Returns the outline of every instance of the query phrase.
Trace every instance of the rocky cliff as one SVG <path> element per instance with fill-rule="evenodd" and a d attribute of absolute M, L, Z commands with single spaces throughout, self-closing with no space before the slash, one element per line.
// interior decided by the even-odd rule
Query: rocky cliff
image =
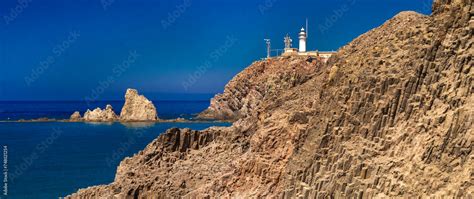
<path fill-rule="evenodd" d="M 364 198 L 379 197 L 408 197 L 431 196 L 468 197 L 474 193 L 474 121 L 473 51 L 473 12 L 472 0 L 438 0 L 434 3 L 432 16 L 425 16 L 412 12 L 402 12 L 379 27 L 359 37 L 343 48 L 325 65 L 320 65 L 304 83 L 287 89 L 277 95 L 266 95 L 253 110 L 227 128 L 211 128 L 201 131 L 194 131 L 187 129 L 170 129 L 137 154 L 120 162 L 114 183 L 80 190 L 70 198 L 91 198 L 106 197 L 113 198 L 172 197 L 195 198 L 222 197 L 242 198 L 257 197 L 303 198 L 352 197 Z M 280 68 L 278 58 L 266 63 Z"/>
<path fill-rule="evenodd" d="M 125 96 L 125 101 L 124 105 L 120 114 L 120 120 L 125 122 L 136 121 L 156 121 L 158 118 L 156 109 L 152 102 L 142 95 L 139 95 L 137 90 L 133 89 L 127 89 Z"/>
<path fill-rule="evenodd" d="M 217 95 L 212 99 L 209 107 L 197 116 L 201 119 L 235 120 L 255 112 L 260 103 L 266 98 L 270 98 L 280 94 L 307 81 L 317 70 L 321 68 L 322 62 L 318 60 L 305 57 L 280 57 L 271 60 L 270 62 L 266 61 L 256 61 L 237 75 L 226 85 L 223 93 Z"/>

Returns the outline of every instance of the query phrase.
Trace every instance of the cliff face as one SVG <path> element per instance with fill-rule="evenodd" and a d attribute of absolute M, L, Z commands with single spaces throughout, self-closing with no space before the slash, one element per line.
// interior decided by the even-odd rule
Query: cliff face
<path fill-rule="evenodd" d="M 301 84 L 308 80 L 321 66 L 323 63 L 317 60 L 299 57 L 282 57 L 273 59 L 269 62 L 265 61 L 259 61 L 255 62 L 237 75 L 226 85 L 223 93 L 217 95 L 212 99 L 209 107 L 204 111 L 198 115 L 198 118 L 205 119 L 230 120 L 235 120 L 254 113 L 256 109 L 265 98 L 269 98 L 277 95 Z"/>
<path fill-rule="evenodd" d="M 75 111 L 70 117 L 69 121 L 74 122 L 76 122 L 83 121 L 83 120 L 82 116 L 81 116 L 79 111 Z"/>
<path fill-rule="evenodd" d="M 118 117 L 115 113 L 111 105 L 107 104 L 105 109 L 103 109 L 97 108 L 92 111 L 88 109 L 84 114 L 83 120 L 85 121 L 96 122 L 111 122 L 115 121 L 119 118 Z M 75 111 L 71 117 L 72 121 L 78 121 L 80 116 L 78 112 L 77 111 L 77 115 Z"/>
<path fill-rule="evenodd" d="M 426 16 L 411 12 L 403 12 L 379 27 L 359 37 L 343 48 L 325 65 L 318 66 L 313 75 L 300 85 L 283 91 L 276 95 L 265 95 L 249 115 L 244 115 L 229 128 L 210 128 L 203 131 L 193 131 L 186 129 L 171 129 L 159 137 L 138 154 L 121 162 L 114 183 L 79 190 L 71 198 L 100 197 L 138 197 L 155 196 L 192 198 L 197 197 L 281 197 L 285 198 L 302 197 L 364 197 L 401 196 L 405 197 L 426 196 L 468 196 L 474 192 L 474 157 L 473 153 L 474 133 L 474 113 L 472 57 L 473 9 L 471 0 L 438 1 L 434 2 L 434 15 Z M 272 60 L 273 68 L 284 67 L 276 60 Z"/>

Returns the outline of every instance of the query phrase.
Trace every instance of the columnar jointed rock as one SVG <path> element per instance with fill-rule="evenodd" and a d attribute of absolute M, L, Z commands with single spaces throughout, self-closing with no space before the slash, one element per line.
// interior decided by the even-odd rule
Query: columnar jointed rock
<path fill-rule="evenodd" d="M 156 109 L 152 102 L 142 95 L 139 95 L 137 90 L 133 89 L 127 89 L 125 96 L 125 103 L 122 109 L 120 116 L 120 120 L 125 122 L 142 121 L 156 121 L 158 118 Z"/>
<path fill-rule="evenodd" d="M 104 110 L 97 108 L 92 111 L 91 111 L 88 109 L 84 114 L 84 118 L 83 116 L 84 121 L 97 122 L 112 122 L 118 120 L 118 116 L 115 113 L 111 105 L 108 104 Z"/>
<path fill-rule="evenodd" d="M 438 198 L 471 198 L 474 191 L 474 93 L 473 46 L 472 27 L 474 8 L 471 0 L 437 0 L 434 5 L 434 15 L 425 16 L 411 12 L 403 12 L 381 26 L 359 37 L 343 48 L 323 67 L 304 83 L 272 97 L 265 97 L 254 110 L 255 114 L 244 116 L 230 127 L 195 131 L 173 129 L 162 135 L 133 157 L 124 159 L 117 170 L 117 174 L 113 183 L 81 190 L 72 198 L 145 198 L 149 197 L 168 198 L 386 198 L 394 197 L 407 198 L 429 197 Z"/>
<path fill-rule="evenodd" d="M 122 109 L 121 113 L 119 118 L 115 113 L 111 105 L 107 105 L 104 110 L 97 108 L 92 111 L 88 109 L 84 114 L 83 119 L 78 111 L 77 111 L 72 114 L 69 121 L 75 122 L 79 121 L 100 122 L 112 122 L 116 121 L 131 122 L 157 121 L 157 112 L 154 105 L 146 98 L 142 95 L 138 95 L 137 90 L 133 89 L 127 89 L 125 96 L 125 103 Z"/>

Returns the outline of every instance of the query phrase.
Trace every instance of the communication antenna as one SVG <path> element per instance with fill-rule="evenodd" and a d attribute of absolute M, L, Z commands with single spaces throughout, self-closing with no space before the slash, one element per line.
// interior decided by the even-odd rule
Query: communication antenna
<path fill-rule="evenodd" d="M 269 39 L 263 39 L 266 41 L 267 51 L 267 58 L 270 58 L 271 48 L 271 40 Z"/>

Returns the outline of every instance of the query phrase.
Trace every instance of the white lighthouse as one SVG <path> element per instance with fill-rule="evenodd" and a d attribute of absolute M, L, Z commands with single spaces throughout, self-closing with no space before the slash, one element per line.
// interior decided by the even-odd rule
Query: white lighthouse
<path fill-rule="evenodd" d="M 301 32 L 299 34 L 299 52 L 306 52 L 306 43 L 307 35 L 304 28 L 301 28 Z"/>
<path fill-rule="evenodd" d="M 301 28 L 301 29 L 298 35 L 299 41 L 299 47 L 297 48 L 293 48 L 292 45 L 292 40 L 288 34 L 284 37 L 284 41 L 285 47 L 281 56 L 285 57 L 296 56 L 305 56 L 315 58 L 323 62 L 326 62 L 332 55 L 336 53 L 335 51 L 327 51 L 311 50 L 311 48 L 308 52 L 307 45 L 307 40 L 309 36 L 308 25 L 308 19 L 306 19 L 306 27 Z M 267 46 L 267 52 L 273 51 L 272 50 L 268 44 Z M 277 51 L 282 49 L 280 49 L 273 49 Z"/>

